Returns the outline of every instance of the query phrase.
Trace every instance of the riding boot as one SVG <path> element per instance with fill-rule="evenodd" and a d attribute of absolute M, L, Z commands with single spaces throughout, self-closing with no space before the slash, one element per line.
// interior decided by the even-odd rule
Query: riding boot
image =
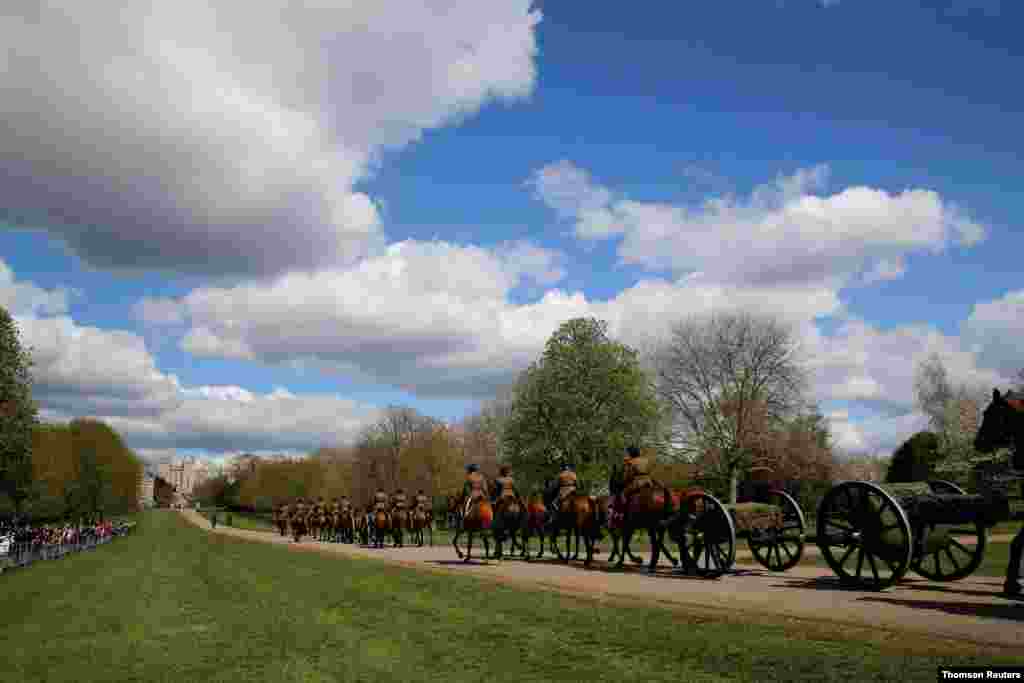
<path fill-rule="evenodd" d="M 1021 581 L 1009 580 L 1004 583 L 1004 595 L 1008 597 L 1019 598 L 1024 597 L 1024 591 L 1022 589 Z"/>

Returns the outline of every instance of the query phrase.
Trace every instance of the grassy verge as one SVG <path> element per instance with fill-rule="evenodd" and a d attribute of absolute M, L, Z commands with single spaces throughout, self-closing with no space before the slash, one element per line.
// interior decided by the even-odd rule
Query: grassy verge
<path fill-rule="evenodd" d="M 141 515 L 139 533 L 100 549 L 4 576 L 0 589 L 4 618 L 0 633 L 5 671 L 16 681 L 447 681 L 675 681 L 849 681 L 932 681 L 939 663 L 992 665 L 1002 660 L 963 644 L 888 638 L 874 631 L 861 632 L 816 626 L 751 624 L 648 607 L 610 605 L 554 593 L 525 591 L 469 577 L 422 573 L 371 560 L 337 558 L 207 534 L 167 511 Z"/>

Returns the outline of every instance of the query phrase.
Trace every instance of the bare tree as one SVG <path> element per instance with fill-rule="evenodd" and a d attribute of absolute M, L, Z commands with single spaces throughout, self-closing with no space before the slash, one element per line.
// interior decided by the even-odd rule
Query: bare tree
<path fill-rule="evenodd" d="M 917 408 L 928 417 L 930 429 L 939 436 L 943 461 L 938 467 L 942 470 L 962 470 L 970 466 L 976 455 L 973 446 L 973 441 L 979 427 L 989 388 L 980 385 L 961 382 L 954 384 L 940 356 L 934 352 L 919 363 L 915 373 L 914 389 Z"/>
<path fill-rule="evenodd" d="M 726 313 L 703 318 L 690 318 L 673 324 L 668 339 L 655 346 L 649 364 L 654 374 L 656 391 L 672 416 L 671 441 L 677 453 L 692 462 L 712 451 L 721 474 L 730 481 L 730 503 L 736 500 L 739 475 L 750 463 L 767 429 L 802 411 L 806 406 L 807 375 L 801 363 L 795 331 L 777 318 L 747 313 Z"/>
<path fill-rule="evenodd" d="M 369 469 L 372 477 L 379 483 L 384 481 L 391 490 L 400 487 L 406 468 L 403 463 L 403 457 L 409 450 L 419 436 L 430 433 L 436 426 L 437 422 L 412 408 L 397 406 L 389 406 L 379 420 L 365 430 L 360 441 L 361 452 L 365 455 L 373 454 L 375 461 Z"/>

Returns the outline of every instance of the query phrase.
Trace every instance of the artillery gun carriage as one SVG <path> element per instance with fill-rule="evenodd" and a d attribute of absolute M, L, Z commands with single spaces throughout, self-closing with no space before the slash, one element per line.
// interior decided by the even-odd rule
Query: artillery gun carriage
<path fill-rule="evenodd" d="M 843 584 L 863 588 L 882 590 L 898 582 L 909 570 L 932 581 L 953 581 L 963 579 L 975 571 L 983 559 L 989 528 L 1000 522 L 1024 518 L 1021 502 L 1010 497 L 1010 487 L 1024 480 L 1024 472 L 1004 469 L 997 472 L 988 471 L 979 479 L 979 493 L 970 495 L 954 483 L 941 480 L 900 484 L 854 481 L 840 482 L 826 493 L 818 507 L 816 541 L 826 561 Z"/>

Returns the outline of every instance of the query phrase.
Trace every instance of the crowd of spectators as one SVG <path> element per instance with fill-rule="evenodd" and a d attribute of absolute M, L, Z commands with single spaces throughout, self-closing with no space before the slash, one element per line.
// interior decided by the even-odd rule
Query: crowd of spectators
<path fill-rule="evenodd" d="M 0 520 L 0 569 L 24 566 L 39 560 L 56 559 L 70 553 L 94 548 L 115 538 L 129 533 L 134 525 L 110 520 L 73 523 L 47 524 L 34 524 L 27 521 Z"/>

